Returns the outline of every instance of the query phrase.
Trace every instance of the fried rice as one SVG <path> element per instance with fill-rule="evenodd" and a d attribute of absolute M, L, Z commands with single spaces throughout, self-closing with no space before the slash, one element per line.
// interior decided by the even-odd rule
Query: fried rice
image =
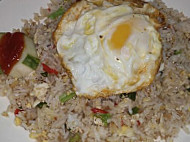
<path fill-rule="evenodd" d="M 34 40 L 39 58 L 41 63 L 47 64 L 51 67 L 56 69 L 59 73 L 57 76 L 49 74 L 47 77 L 42 76 L 43 68 L 40 64 L 36 71 L 23 78 L 14 78 L 4 75 L 0 75 L 0 95 L 8 97 L 10 104 L 7 109 L 7 112 L 15 112 L 16 109 L 23 109 L 19 113 L 15 115 L 15 123 L 30 132 L 30 137 L 35 139 L 40 142 L 65 142 L 78 133 L 82 142 L 126 142 L 131 141 L 135 142 L 144 141 L 153 141 L 159 138 L 168 141 L 173 141 L 181 129 L 189 133 L 187 126 L 190 122 L 190 94 L 189 90 L 190 86 L 190 19 L 186 17 L 181 13 L 173 9 L 169 9 L 161 0 L 156 0 L 150 3 L 162 12 L 166 18 L 166 26 L 159 30 L 163 46 L 163 56 L 160 68 L 153 83 L 147 87 L 137 92 L 136 100 L 134 101 L 129 98 L 122 97 L 118 95 L 105 98 L 88 99 L 81 97 L 76 97 L 63 104 L 58 98 L 65 92 L 72 92 L 72 84 L 70 79 L 62 66 L 59 57 L 52 39 L 52 34 L 55 30 L 58 23 L 61 17 L 53 20 L 47 16 L 62 6 L 65 11 L 76 1 L 51 0 L 46 9 L 40 8 L 40 14 L 36 13 L 33 19 L 28 20 L 24 20 L 24 27 L 19 31 L 23 32 Z M 95 118 L 91 110 L 93 108 L 97 108 L 108 111 L 111 116 L 106 127 L 100 120 Z M 138 114 L 130 115 L 129 112 L 135 107 L 139 108 Z M 36 106 L 41 102 L 46 102 L 47 104 L 40 107 Z"/>

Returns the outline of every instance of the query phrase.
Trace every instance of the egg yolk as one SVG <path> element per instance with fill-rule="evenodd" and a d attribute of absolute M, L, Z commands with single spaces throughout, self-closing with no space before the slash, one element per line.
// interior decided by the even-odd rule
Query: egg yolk
<path fill-rule="evenodd" d="M 120 50 L 124 45 L 126 41 L 129 37 L 130 36 L 132 31 L 131 29 L 131 25 L 126 23 L 121 23 L 123 24 L 118 25 L 116 29 L 113 33 L 110 40 L 112 50 L 113 49 L 115 49 Z"/>

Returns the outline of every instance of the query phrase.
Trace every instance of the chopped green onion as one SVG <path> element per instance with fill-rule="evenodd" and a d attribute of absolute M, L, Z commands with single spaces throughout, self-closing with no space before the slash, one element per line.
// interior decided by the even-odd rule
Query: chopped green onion
<path fill-rule="evenodd" d="M 133 101 L 137 100 L 136 99 L 136 92 L 131 92 L 133 93 L 127 93 L 129 94 L 124 93 L 120 94 L 120 98 L 128 98 L 132 100 Z"/>
<path fill-rule="evenodd" d="M 180 50 L 175 50 L 174 53 L 174 55 L 177 55 L 182 53 L 182 51 Z"/>
<path fill-rule="evenodd" d="M 128 93 L 128 98 L 132 100 L 133 101 L 137 100 L 136 99 L 136 92 L 131 92 L 133 93 Z"/>
<path fill-rule="evenodd" d="M 190 88 L 187 88 L 187 91 L 190 92 Z"/>
<path fill-rule="evenodd" d="M 133 107 L 132 109 L 132 113 L 128 113 L 131 115 L 134 115 L 138 113 L 139 112 L 139 108 L 137 107 Z"/>
<path fill-rule="evenodd" d="M 74 136 L 69 139 L 69 142 L 81 142 L 81 137 L 79 133 L 76 133 Z"/>
<path fill-rule="evenodd" d="M 58 10 L 52 13 L 48 16 L 48 18 L 55 19 L 60 16 L 63 15 L 64 11 L 64 8 L 62 7 L 61 6 Z"/>
<path fill-rule="evenodd" d="M 40 60 L 39 59 L 28 54 L 22 63 L 27 66 L 33 69 L 34 70 L 38 67 Z"/>
<path fill-rule="evenodd" d="M 0 66 L 0 74 L 3 74 L 3 72 Z"/>
<path fill-rule="evenodd" d="M 17 107 L 20 109 L 22 109 L 22 106 Z"/>
<path fill-rule="evenodd" d="M 60 102 L 63 103 L 67 102 L 68 101 L 77 95 L 75 93 L 71 93 L 69 94 L 65 93 L 63 94 L 59 97 Z"/>
<path fill-rule="evenodd" d="M 48 73 L 46 72 L 42 72 L 44 73 L 39 73 L 44 77 L 48 77 Z"/>
<path fill-rule="evenodd" d="M 108 124 L 108 119 L 112 118 L 111 117 L 111 114 L 107 113 L 105 114 L 94 114 L 94 116 L 101 119 L 105 126 L 109 125 Z"/>
<path fill-rule="evenodd" d="M 47 103 L 45 102 L 40 102 L 36 107 L 37 107 L 41 109 L 45 104 L 47 107 Z"/>

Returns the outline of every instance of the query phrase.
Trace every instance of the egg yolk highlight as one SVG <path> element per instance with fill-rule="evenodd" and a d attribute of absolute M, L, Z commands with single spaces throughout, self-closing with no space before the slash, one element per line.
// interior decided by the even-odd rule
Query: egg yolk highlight
<path fill-rule="evenodd" d="M 131 25 L 126 23 L 121 23 L 123 24 L 118 25 L 116 29 L 113 33 L 110 40 L 112 50 L 113 49 L 120 50 L 124 45 L 126 41 L 129 37 L 130 36 L 132 31 L 131 29 Z"/>

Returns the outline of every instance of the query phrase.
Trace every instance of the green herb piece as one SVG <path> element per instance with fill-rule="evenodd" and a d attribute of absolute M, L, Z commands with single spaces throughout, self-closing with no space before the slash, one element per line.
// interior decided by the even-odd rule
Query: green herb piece
<path fill-rule="evenodd" d="M 44 73 L 39 73 L 44 77 L 48 77 L 48 73 L 46 72 L 42 72 Z"/>
<path fill-rule="evenodd" d="M 182 53 L 182 51 L 180 50 L 175 50 L 174 53 L 174 55 L 177 55 Z"/>
<path fill-rule="evenodd" d="M 190 88 L 187 88 L 187 91 L 190 92 Z"/>
<path fill-rule="evenodd" d="M 0 74 L 3 74 L 4 73 L 1 68 L 0 66 Z"/>
<path fill-rule="evenodd" d="M 105 126 L 109 125 L 108 124 L 107 120 L 108 122 L 108 118 L 109 120 L 111 118 L 111 114 L 107 113 L 105 114 L 94 114 L 94 116 L 101 119 Z"/>
<path fill-rule="evenodd" d="M 41 109 L 45 104 L 47 107 L 47 103 L 45 102 L 40 102 L 36 107 L 37 107 Z"/>
<path fill-rule="evenodd" d="M 138 113 L 139 112 L 139 108 L 137 107 L 133 107 L 132 109 L 132 113 L 128 113 L 131 115 L 134 115 Z"/>
<path fill-rule="evenodd" d="M 22 106 L 17 107 L 22 110 Z"/>
<path fill-rule="evenodd" d="M 22 63 L 27 66 L 34 70 L 38 67 L 40 60 L 39 59 L 28 54 Z"/>
<path fill-rule="evenodd" d="M 64 8 L 62 7 L 61 6 L 58 10 L 50 14 L 48 17 L 49 18 L 53 19 L 53 20 L 62 15 L 63 15 L 64 11 Z"/>
<path fill-rule="evenodd" d="M 77 95 L 75 93 L 71 93 L 69 94 L 65 93 L 63 94 L 59 97 L 60 102 L 63 103 L 67 102 L 68 101 Z"/>
<path fill-rule="evenodd" d="M 133 101 L 137 100 L 136 99 L 136 92 L 131 92 L 133 93 L 127 93 L 129 94 L 124 93 L 120 94 L 120 98 L 128 98 L 132 100 Z"/>
<path fill-rule="evenodd" d="M 69 142 L 81 142 L 81 137 L 79 133 L 76 133 L 74 136 L 69 139 Z"/>
<path fill-rule="evenodd" d="M 131 92 L 133 93 L 128 93 L 128 98 L 132 100 L 133 101 L 137 100 L 136 99 L 136 92 Z"/>

